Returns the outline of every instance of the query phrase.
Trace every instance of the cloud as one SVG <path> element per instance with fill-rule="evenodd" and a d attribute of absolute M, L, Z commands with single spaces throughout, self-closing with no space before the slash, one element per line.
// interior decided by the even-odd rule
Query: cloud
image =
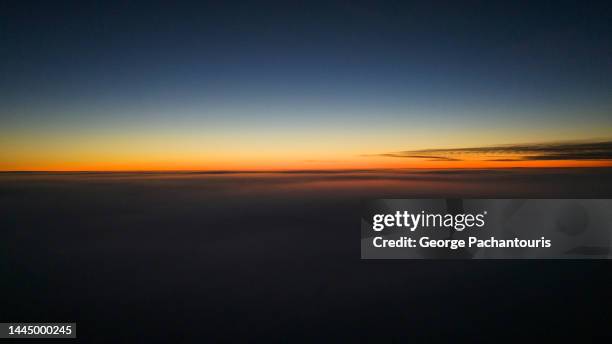
<path fill-rule="evenodd" d="M 418 155 L 419 154 L 413 155 L 402 154 L 407 152 L 400 152 L 398 153 L 390 153 L 380 154 L 380 156 L 392 157 L 407 158 L 417 158 L 426 159 L 430 161 L 460 161 L 460 159 L 453 158 L 449 157 L 436 156 Z"/>
<path fill-rule="evenodd" d="M 378 154 L 382 156 L 400 158 L 408 158 L 425 159 L 429 161 L 464 161 L 473 160 L 496 161 L 527 161 L 550 160 L 612 160 L 612 141 L 594 141 L 590 142 L 566 142 L 539 144 L 526 144 L 490 146 L 463 148 L 439 149 L 430 149 L 406 151 Z"/>

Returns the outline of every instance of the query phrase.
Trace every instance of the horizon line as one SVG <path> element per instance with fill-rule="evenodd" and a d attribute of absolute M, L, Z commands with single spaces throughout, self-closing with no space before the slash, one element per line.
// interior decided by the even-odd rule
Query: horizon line
<path fill-rule="evenodd" d="M 513 167 L 419 167 L 397 168 L 381 168 L 359 169 L 290 169 L 268 170 L 243 170 L 239 169 L 233 170 L 220 170 L 178 169 L 148 170 L 0 170 L 1 174 L 16 173 L 89 173 L 190 173 L 213 174 L 228 174 L 251 173 L 331 173 L 368 172 L 428 170 L 485 170 L 538 169 L 611 169 L 611 166 L 539 166 L 535 167 L 521 166 Z"/>

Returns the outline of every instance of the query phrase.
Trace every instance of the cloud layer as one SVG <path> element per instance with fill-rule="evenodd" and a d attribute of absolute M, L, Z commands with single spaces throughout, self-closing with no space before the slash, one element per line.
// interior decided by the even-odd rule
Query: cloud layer
<path fill-rule="evenodd" d="M 598 141 L 596 142 L 586 142 L 534 144 L 503 145 L 465 148 L 439 149 L 430 149 L 394 152 L 380 154 L 380 156 L 403 158 L 409 158 L 424 159 L 428 161 L 466 161 L 471 160 L 494 161 L 527 161 L 578 160 L 612 160 L 612 141 Z"/>

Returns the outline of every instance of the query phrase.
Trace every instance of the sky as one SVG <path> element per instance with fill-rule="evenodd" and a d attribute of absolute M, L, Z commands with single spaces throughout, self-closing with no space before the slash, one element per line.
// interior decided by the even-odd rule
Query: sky
<path fill-rule="evenodd" d="M 160 2 L 147 1 L 51 2 L 4 1 L 0 5 L 0 170 L 276 170 L 293 169 L 612 166 L 612 7 L 605 4 L 559 1 L 518 1 L 414 2 L 404 1 Z"/>

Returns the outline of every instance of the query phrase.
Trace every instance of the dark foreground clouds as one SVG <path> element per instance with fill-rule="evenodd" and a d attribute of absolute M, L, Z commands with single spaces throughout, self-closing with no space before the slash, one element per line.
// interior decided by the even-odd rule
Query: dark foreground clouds
<path fill-rule="evenodd" d="M 609 317 L 600 316 L 610 302 L 610 263 L 602 261 L 360 261 L 360 222 L 363 200 L 374 198 L 480 197 L 495 198 L 528 197 L 612 198 L 612 170 L 600 169 L 413 170 L 377 171 L 304 171 L 288 173 L 238 173 L 230 171 L 201 173 L 0 173 L 0 321 L 77 321 L 79 339 L 84 342 L 247 342 L 258 340 L 285 342 L 386 342 L 393 341 L 428 342 L 461 338 L 496 339 L 511 336 L 562 338 L 574 334 L 594 339 L 609 334 Z"/>
<path fill-rule="evenodd" d="M 404 151 L 389 153 L 384 153 L 380 156 L 403 158 L 413 158 L 424 159 L 432 161 L 454 161 L 471 160 L 476 157 L 483 158 L 478 160 L 495 161 L 524 161 L 547 160 L 612 160 L 612 141 L 598 141 L 596 142 L 581 142 L 534 144 L 500 145 L 494 146 L 442 149 L 431 149 Z"/>

